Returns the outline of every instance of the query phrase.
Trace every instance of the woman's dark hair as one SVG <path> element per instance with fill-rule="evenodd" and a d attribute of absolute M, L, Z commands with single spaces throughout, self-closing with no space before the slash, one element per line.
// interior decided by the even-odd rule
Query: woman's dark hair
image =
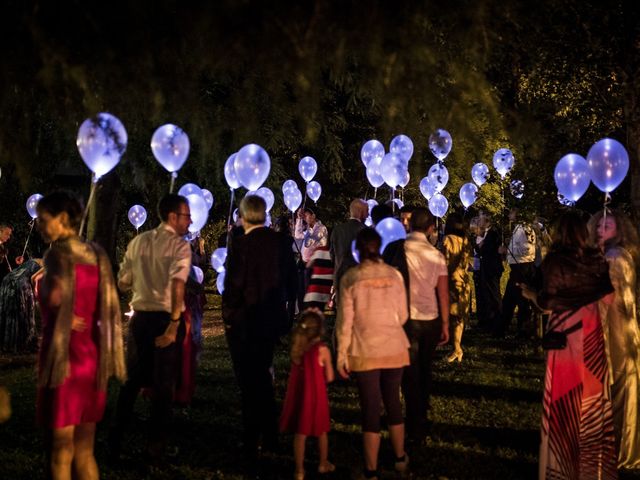
<path fill-rule="evenodd" d="M 380 258 L 381 237 L 375 229 L 368 227 L 360 230 L 356 238 L 356 249 L 359 253 L 360 259 L 360 263 L 367 259 L 374 260 Z"/>
<path fill-rule="evenodd" d="M 463 219 L 461 215 L 457 213 L 452 213 L 448 215 L 445 225 L 444 234 L 447 235 L 454 235 L 462 237 L 466 236 L 466 232 L 465 225 Z"/>
<path fill-rule="evenodd" d="M 84 208 L 83 204 L 80 198 L 73 193 L 66 191 L 57 191 L 43 197 L 38 203 L 36 209 L 39 212 L 45 212 L 54 217 L 66 211 L 69 218 L 69 226 L 75 230 L 79 230 L 82 220 Z"/>
<path fill-rule="evenodd" d="M 288 236 L 292 236 L 290 224 L 291 217 L 287 214 L 277 217 L 276 221 L 273 225 L 274 230 L 282 233 Z"/>
<path fill-rule="evenodd" d="M 583 215 L 575 211 L 569 211 L 562 214 L 556 221 L 552 233 L 552 244 L 551 248 L 553 251 L 562 250 L 571 250 L 581 255 L 590 247 L 589 240 L 589 232 L 587 226 L 587 222 Z"/>

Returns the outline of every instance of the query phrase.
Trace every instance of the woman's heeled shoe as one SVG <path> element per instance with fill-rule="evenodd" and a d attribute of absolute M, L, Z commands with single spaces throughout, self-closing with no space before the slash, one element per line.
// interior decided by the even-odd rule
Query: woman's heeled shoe
<path fill-rule="evenodd" d="M 463 351 L 461 350 L 457 352 L 454 352 L 447 357 L 446 359 L 447 363 L 451 363 L 455 361 L 459 363 L 461 363 L 463 356 Z"/>

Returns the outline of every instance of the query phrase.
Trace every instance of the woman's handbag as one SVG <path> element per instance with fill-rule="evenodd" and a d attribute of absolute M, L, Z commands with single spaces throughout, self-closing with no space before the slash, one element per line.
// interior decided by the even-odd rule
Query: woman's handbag
<path fill-rule="evenodd" d="M 545 333 L 542 339 L 542 345 L 543 349 L 548 350 L 560 350 L 566 348 L 567 344 L 567 336 L 583 327 L 581 320 L 572 326 L 562 331 L 556 331 L 552 330 Z"/>

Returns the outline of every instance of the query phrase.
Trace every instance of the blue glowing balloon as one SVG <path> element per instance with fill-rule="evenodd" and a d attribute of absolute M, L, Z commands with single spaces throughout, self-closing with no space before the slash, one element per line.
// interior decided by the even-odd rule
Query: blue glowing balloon
<path fill-rule="evenodd" d="M 448 170 L 444 165 L 440 163 L 436 163 L 430 167 L 428 174 L 431 183 L 434 187 L 436 192 L 440 192 L 444 189 L 447 184 L 449 179 L 449 175 Z"/>
<path fill-rule="evenodd" d="M 294 180 L 289 179 L 284 182 L 282 186 L 282 190 L 283 194 L 285 194 L 289 191 L 298 190 L 298 186 Z"/>
<path fill-rule="evenodd" d="M 382 239 L 382 245 L 381 243 L 380 253 L 382 253 L 388 244 L 397 240 L 404 239 L 406 238 L 406 232 L 401 222 L 397 219 L 388 217 L 380 221 L 375 227 L 376 230 Z"/>
<path fill-rule="evenodd" d="M 186 197 L 189 205 L 192 223 L 188 228 L 189 232 L 194 233 L 199 232 L 207 222 L 209 210 L 202 194 L 193 193 L 186 195 Z"/>
<path fill-rule="evenodd" d="M 471 176 L 473 180 L 479 187 L 486 183 L 490 176 L 489 168 L 486 164 L 482 163 L 477 163 L 472 166 L 471 172 Z"/>
<path fill-rule="evenodd" d="M 410 180 L 410 175 L 408 171 L 408 170 L 405 169 L 404 173 L 404 177 L 401 180 L 399 184 L 399 185 L 401 188 L 405 188 L 408 184 Z"/>
<path fill-rule="evenodd" d="M 237 207 L 233 212 L 232 217 L 234 223 L 238 223 L 237 222 L 239 218 L 239 211 Z"/>
<path fill-rule="evenodd" d="M 190 150 L 190 143 L 187 134 L 178 126 L 171 124 L 166 124 L 158 128 L 154 133 L 151 140 L 151 147 L 153 154 L 156 159 L 167 171 L 172 173 L 180 170 L 186 161 Z"/>
<path fill-rule="evenodd" d="M 80 126 L 77 137 L 76 144 L 83 161 L 94 174 L 97 179 L 112 170 L 119 162 L 126 149 L 128 139 L 126 130 L 118 118 L 108 113 L 100 113 L 94 117 L 85 120 Z"/>
<path fill-rule="evenodd" d="M 382 159 L 384 157 L 385 153 L 384 145 L 377 140 L 369 140 L 362 146 L 361 151 L 361 159 L 366 169 L 373 158 L 378 158 Z"/>
<path fill-rule="evenodd" d="M 211 192 L 207 189 L 202 189 L 202 194 L 205 201 L 209 210 L 212 208 L 214 202 L 214 198 Z"/>
<path fill-rule="evenodd" d="M 302 194 L 299 189 L 296 188 L 296 190 L 291 190 L 284 194 L 284 202 L 287 207 L 291 212 L 295 212 L 298 209 L 302 202 Z"/>
<path fill-rule="evenodd" d="M 398 155 L 403 161 L 407 162 L 411 159 L 414 149 L 413 144 L 411 140 L 408 136 L 402 134 L 393 138 L 390 144 L 389 152 Z"/>
<path fill-rule="evenodd" d="M 627 151 L 621 143 L 613 139 L 608 138 L 604 138 L 595 143 L 590 149 L 587 155 L 587 159 L 591 180 L 598 189 L 608 194 L 617 188 L 627 175 L 629 167 L 629 159 Z"/>
<path fill-rule="evenodd" d="M 191 269 L 197 283 L 202 284 L 204 280 L 204 274 L 203 270 L 199 267 L 195 265 L 192 265 Z"/>
<path fill-rule="evenodd" d="M 358 250 L 356 248 L 356 241 L 354 238 L 351 243 L 351 252 L 352 256 L 356 263 L 360 264 L 359 254 Z"/>
<path fill-rule="evenodd" d="M 265 187 L 260 187 L 256 192 L 256 194 L 265 200 L 266 206 L 266 211 L 269 212 L 272 208 L 275 202 L 275 197 L 273 193 L 269 188 Z"/>
<path fill-rule="evenodd" d="M 432 153 L 439 161 L 443 161 L 447 157 L 450 152 L 452 148 L 452 138 L 450 134 L 446 130 L 442 129 L 438 129 L 429 136 L 429 147 Z"/>
<path fill-rule="evenodd" d="M 425 199 L 428 200 L 437 192 L 435 186 L 429 177 L 430 176 L 425 176 L 421 181 L 419 185 L 420 190 Z"/>
<path fill-rule="evenodd" d="M 30 217 L 34 220 L 37 216 L 37 204 L 44 196 L 38 193 L 36 193 L 31 195 L 28 199 L 26 203 L 26 208 Z"/>
<path fill-rule="evenodd" d="M 378 205 L 378 202 L 374 199 L 369 199 L 365 201 L 368 205 L 368 210 L 369 214 L 370 214 L 373 207 Z"/>
<path fill-rule="evenodd" d="M 515 161 L 514 157 L 510 149 L 505 148 L 501 148 L 495 152 L 493 159 L 493 165 L 495 169 L 500 175 L 503 180 L 508 172 L 513 168 Z"/>
<path fill-rule="evenodd" d="M 521 180 L 512 180 L 510 183 L 510 191 L 513 196 L 518 199 L 522 198 L 524 194 L 525 185 L 524 184 Z"/>
<path fill-rule="evenodd" d="M 364 222 L 366 226 L 370 227 L 374 224 L 373 223 L 371 216 L 369 215 L 365 220 L 365 222 Z"/>
<path fill-rule="evenodd" d="M 227 247 L 222 247 L 214 250 L 211 256 L 211 263 L 212 267 L 216 272 L 221 273 L 225 271 L 225 265 L 227 254 Z"/>
<path fill-rule="evenodd" d="M 317 163 L 314 158 L 307 156 L 301 159 L 298 166 L 299 172 L 303 179 L 307 182 L 311 181 L 316 174 L 318 169 Z"/>
<path fill-rule="evenodd" d="M 145 222 L 147 218 L 147 211 L 143 206 L 139 205 L 133 205 L 128 212 L 128 218 L 131 224 L 138 230 Z"/>
<path fill-rule="evenodd" d="M 179 189 L 178 194 L 179 195 L 186 197 L 189 195 L 197 195 L 205 197 L 203 195 L 202 189 L 197 185 L 192 183 L 186 183 Z"/>
<path fill-rule="evenodd" d="M 460 199 L 465 209 L 472 205 L 476 201 L 478 190 L 477 184 L 471 183 L 465 183 L 460 189 L 459 193 Z"/>
<path fill-rule="evenodd" d="M 448 201 L 441 193 L 437 193 L 432 196 L 428 203 L 428 207 L 430 211 L 435 217 L 442 218 L 446 213 L 448 209 Z"/>
<path fill-rule="evenodd" d="M 312 181 L 307 184 L 306 190 L 307 194 L 314 202 L 315 203 L 317 202 L 321 195 L 322 191 L 321 185 L 316 181 Z"/>
<path fill-rule="evenodd" d="M 571 153 L 562 157 L 556 165 L 554 172 L 554 179 L 559 193 L 565 198 L 574 203 L 581 198 L 587 190 L 591 179 L 590 178 L 589 168 L 587 160 L 578 154 Z"/>
<path fill-rule="evenodd" d="M 223 294 L 224 290 L 225 274 L 226 272 L 222 271 L 224 272 L 219 273 L 216 280 L 216 285 L 217 289 L 220 294 Z"/>
<path fill-rule="evenodd" d="M 399 155 L 393 153 L 389 153 L 384 156 L 381 164 L 380 173 L 385 183 L 394 190 L 404 178 L 406 170 L 405 164 Z"/>
<path fill-rule="evenodd" d="M 557 192 L 557 196 L 559 203 L 565 206 L 569 206 L 571 207 L 575 205 L 575 202 L 569 199 L 562 194 L 563 193 Z"/>
<path fill-rule="evenodd" d="M 404 207 L 404 203 L 401 199 L 397 198 L 394 198 L 393 201 L 399 209 L 403 208 Z"/>
<path fill-rule="evenodd" d="M 369 182 L 375 189 L 379 187 L 385 182 L 381 174 L 382 158 L 376 158 L 372 158 L 366 170 L 366 175 Z"/>
<path fill-rule="evenodd" d="M 270 158 L 266 151 L 258 145 L 254 144 L 248 144 L 239 150 L 234 161 L 234 169 L 239 183 L 248 190 L 253 191 L 257 190 L 264 182 L 268 176 L 270 171 Z"/>
<path fill-rule="evenodd" d="M 225 163 L 224 170 L 225 179 L 230 189 L 235 190 L 241 186 L 236 174 L 234 165 L 237 152 L 228 157 Z"/>

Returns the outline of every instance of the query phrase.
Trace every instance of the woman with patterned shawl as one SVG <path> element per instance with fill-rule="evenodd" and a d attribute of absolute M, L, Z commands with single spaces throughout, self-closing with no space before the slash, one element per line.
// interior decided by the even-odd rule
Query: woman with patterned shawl
<path fill-rule="evenodd" d="M 637 290 L 638 234 L 628 218 L 620 212 L 607 210 L 606 215 L 601 210 L 593 216 L 589 223 L 592 240 L 602 250 L 609 265 L 609 274 L 615 290 L 614 302 L 603 317 L 605 344 L 610 367 L 614 428 L 618 450 L 618 466 L 622 468 L 640 468 L 640 417 L 638 413 L 640 396 L 640 332 L 637 321 L 636 300 Z"/>
<path fill-rule="evenodd" d="M 607 262 L 599 251 L 588 246 L 589 237 L 586 223 L 577 212 L 568 212 L 561 216 L 556 225 L 552 247 L 541 265 L 543 287 L 538 294 L 523 285 L 523 294 L 551 313 L 547 327 L 547 337 L 551 331 L 566 338 L 566 346 L 548 350 L 544 392 L 539 471 L 539 479 L 617 479 L 617 460 L 610 394 L 609 371 L 606 358 L 599 302 L 611 303 L 613 289 L 609 277 Z"/>
<path fill-rule="evenodd" d="M 81 240 L 77 234 L 83 211 L 80 202 L 69 193 L 57 192 L 42 198 L 37 207 L 39 229 L 45 241 L 53 243 L 44 258 L 44 271 L 38 285 L 38 293 L 43 325 L 42 343 L 39 354 L 37 414 L 39 423 L 46 429 L 50 475 L 54 480 L 71 478 L 73 470 L 74 478 L 97 479 L 99 474 L 93 451 L 96 423 L 101 420 L 104 413 L 108 378 L 115 375 L 122 380 L 125 375 L 119 303 L 109 259 L 98 245 Z"/>

